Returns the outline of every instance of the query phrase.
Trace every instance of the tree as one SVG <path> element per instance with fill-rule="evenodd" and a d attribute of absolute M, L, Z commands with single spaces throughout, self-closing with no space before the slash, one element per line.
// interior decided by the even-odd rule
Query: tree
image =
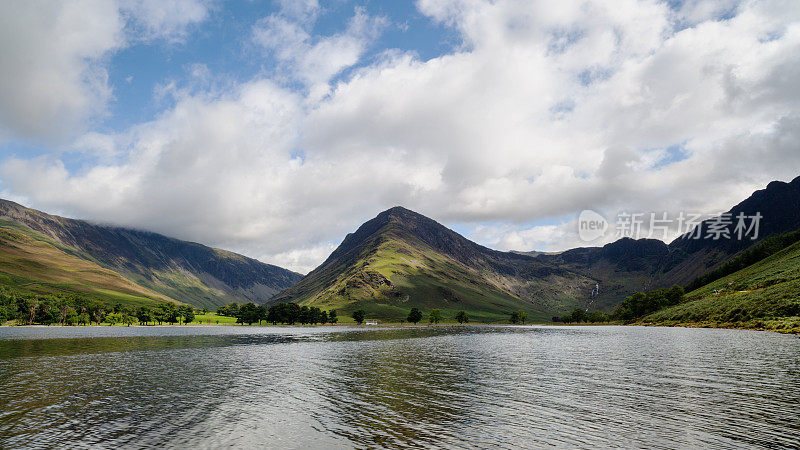
<path fill-rule="evenodd" d="M 510 316 L 510 322 L 513 324 L 525 324 L 525 323 L 527 319 L 527 313 L 526 313 L 522 310 L 518 310 L 513 312 L 512 312 Z"/>
<path fill-rule="evenodd" d="M 585 310 L 581 308 L 576 308 L 571 314 L 573 321 L 577 323 L 584 322 L 587 320 L 587 314 Z"/>
<path fill-rule="evenodd" d="M 266 318 L 267 322 L 271 322 L 275 326 L 280 320 L 278 309 L 278 305 L 273 305 L 268 309 Z"/>
<path fill-rule="evenodd" d="M 467 323 L 469 322 L 469 318 L 466 312 L 462 310 L 455 315 L 455 319 L 461 324 Z"/>
<path fill-rule="evenodd" d="M 429 318 L 430 323 L 437 324 L 442 320 L 442 311 L 439 309 L 432 309 L 430 313 Z"/>
<path fill-rule="evenodd" d="M 304 325 L 310 323 L 310 310 L 308 306 L 301 306 L 300 309 L 299 315 L 297 321 Z"/>
<path fill-rule="evenodd" d="M 683 299 L 684 295 L 684 289 L 678 285 L 668 289 L 658 289 L 645 293 L 639 292 L 625 299 L 616 309 L 612 316 L 617 319 L 621 319 L 627 321 L 631 321 L 643 316 L 647 315 L 660 309 L 680 303 Z"/>
<path fill-rule="evenodd" d="M 157 314 L 159 323 L 166 322 L 172 324 L 179 323 L 180 315 L 176 306 L 176 305 L 170 302 L 171 303 L 163 303 L 159 305 L 159 309 Z"/>
<path fill-rule="evenodd" d="M 681 302 L 685 294 L 684 288 L 676 285 L 669 289 L 664 292 L 664 296 L 666 300 L 666 305 L 663 307 L 675 305 Z"/>
<path fill-rule="evenodd" d="M 65 325 L 66 319 L 71 309 L 74 313 L 74 309 L 70 305 L 71 301 L 61 298 L 63 299 L 59 299 L 58 305 L 59 311 L 59 321 L 62 326 Z"/>
<path fill-rule="evenodd" d="M 337 311 L 335 309 L 331 309 L 333 310 L 328 311 L 328 322 L 332 324 L 336 324 L 338 321 Z"/>
<path fill-rule="evenodd" d="M 224 305 L 220 307 L 218 307 L 217 312 L 218 315 L 226 316 L 231 317 L 236 317 L 238 318 L 240 306 L 235 302 L 228 305 Z"/>
<path fill-rule="evenodd" d="M 124 314 L 122 318 L 122 324 L 123 322 L 126 326 L 130 326 L 135 323 L 136 319 L 132 316 L 127 314 Z"/>
<path fill-rule="evenodd" d="M 410 312 L 407 318 L 408 322 L 416 324 L 421 320 L 423 316 L 421 311 L 417 308 L 413 307 Z"/>
<path fill-rule="evenodd" d="M 249 325 L 260 320 L 259 317 L 260 316 L 258 308 L 254 303 L 250 302 L 238 308 L 237 323 L 246 323 Z"/>
<path fill-rule="evenodd" d="M 325 311 L 321 311 L 319 315 L 319 322 L 324 325 L 324 324 L 328 322 L 329 318 L 328 317 L 328 313 Z"/>
<path fill-rule="evenodd" d="M 112 326 L 113 326 L 122 322 L 123 317 L 121 313 L 112 313 L 107 315 L 105 319 L 108 324 Z"/>
<path fill-rule="evenodd" d="M 324 323 L 322 319 L 322 312 L 320 308 L 316 307 L 312 307 L 308 309 L 310 309 L 309 316 L 309 321 L 312 325 L 316 325 L 318 323 L 322 322 Z"/>
<path fill-rule="evenodd" d="M 353 312 L 352 317 L 358 324 L 362 324 L 365 318 L 366 312 L 362 309 L 360 309 Z"/>
<path fill-rule="evenodd" d="M 178 312 L 183 318 L 183 323 L 186 324 L 193 322 L 195 316 L 193 307 L 189 305 L 182 305 L 178 308 Z"/>
<path fill-rule="evenodd" d="M 65 318 L 65 324 L 71 326 L 75 326 L 78 322 L 78 315 L 75 309 L 74 308 L 70 307 Z"/>
<path fill-rule="evenodd" d="M 282 304 L 284 305 L 282 313 L 284 320 L 281 322 L 291 325 L 295 324 L 299 319 L 301 310 L 300 306 L 295 303 L 290 302 Z"/>
<path fill-rule="evenodd" d="M 36 317 L 36 313 L 39 305 L 39 301 L 38 298 L 31 296 L 17 298 L 17 306 L 18 316 L 21 320 L 25 320 L 27 324 L 32 325 Z"/>
<path fill-rule="evenodd" d="M 87 311 L 89 314 L 92 321 L 99 325 L 105 318 L 107 313 L 102 302 L 98 300 L 95 300 L 90 302 L 87 306 Z"/>
<path fill-rule="evenodd" d="M 77 323 L 81 325 L 88 325 L 90 322 L 90 317 L 88 313 L 81 313 L 77 318 Z"/>
<path fill-rule="evenodd" d="M 136 316 L 139 322 L 146 325 L 150 322 L 154 321 L 154 313 L 152 309 L 143 305 L 142 307 L 139 307 L 136 313 Z"/>
<path fill-rule="evenodd" d="M 259 325 L 261 325 L 261 321 L 267 319 L 267 310 L 266 306 L 262 305 L 259 305 L 256 312 L 257 318 Z"/>
<path fill-rule="evenodd" d="M 56 304 L 57 300 L 51 297 L 42 297 L 35 315 L 35 319 L 34 322 L 40 323 L 46 325 L 50 325 L 59 322 L 59 310 Z"/>
<path fill-rule="evenodd" d="M 608 321 L 607 316 L 600 311 L 593 311 L 586 314 L 586 320 L 592 323 L 601 322 L 606 322 Z"/>

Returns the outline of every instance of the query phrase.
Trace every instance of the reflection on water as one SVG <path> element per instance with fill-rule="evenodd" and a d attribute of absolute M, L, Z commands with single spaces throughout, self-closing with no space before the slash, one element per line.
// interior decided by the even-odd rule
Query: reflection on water
<path fill-rule="evenodd" d="M 0 447 L 74 446 L 263 447 L 367 447 L 428 446 L 449 447 L 634 446 L 663 447 L 800 446 L 800 338 L 769 333 L 721 330 L 620 327 L 455 327 L 376 329 L 345 327 L 289 328 L 222 327 L 116 328 L 49 328 L 0 328 Z"/>

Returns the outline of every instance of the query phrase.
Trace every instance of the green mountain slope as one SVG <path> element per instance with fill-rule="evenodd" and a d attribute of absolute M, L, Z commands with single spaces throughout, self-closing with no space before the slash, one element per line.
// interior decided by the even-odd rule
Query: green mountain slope
<path fill-rule="evenodd" d="M 269 302 L 293 301 L 326 309 L 335 308 L 346 312 L 364 308 L 370 317 L 393 319 L 405 318 L 412 306 L 426 310 L 441 308 L 446 317 L 452 317 L 459 310 L 466 310 L 474 318 L 488 321 L 506 319 L 511 311 L 523 309 L 535 320 L 549 320 L 554 313 L 583 305 L 596 281 L 563 269 L 556 268 L 525 255 L 494 251 L 474 243 L 430 219 L 400 207 L 395 207 L 380 214 L 349 235 L 322 265 L 307 275 L 301 282 L 278 295 Z"/>
<path fill-rule="evenodd" d="M 5 286 L 16 292 L 44 295 L 49 294 L 75 294 L 108 302 L 134 306 L 147 305 L 173 300 L 163 295 L 138 285 L 125 278 L 118 273 L 100 266 L 93 262 L 78 256 L 80 251 L 61 245 L 46 237 L 16 224 L 8 222 L 0 222 L 0 286 Z"/>
<path fill-rule="evenodd" d="M 47 214 L 4 200 L 0 200 L 0 219 L 44 236 L 76 257 L 117 273 L 140 287 L 178 301 L 202 307 L 211 307 L 232 302 L 262 302 L 298 281 L 302 277 L 294 272 L 233 253 L 171 238 L 150 232 L 102 225 Z"/>
<path fill-rule="evenodd" d="M 753 321 L 780 321 L 784 326 L 800 328 L 800 286 L 800 241 L 779 252 L 745 268 L 707 284 L 687 294 L 683 303 L 658 311 L 644 318 L 643 322 L 664 324 L 687 323 L 711 323 L 744 326 L 753 326 Z"/>

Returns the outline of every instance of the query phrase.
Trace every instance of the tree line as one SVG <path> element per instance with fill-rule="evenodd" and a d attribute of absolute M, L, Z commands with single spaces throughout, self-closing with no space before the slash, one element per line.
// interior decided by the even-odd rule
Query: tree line
<path fill-rule="evenodd" d="M 46 295 L 24 294 L 12 290 L 6 287 L 0 287 L 0 323 L 10 320 L 15 320 L 19 323 L 31 325 L 36 324 L 50 325 L 54 324 L 65 325 L 84 325 L 106 323 L 113 325 L 122 324 L 129 326 L 138 322 L 143 324 L 154 323 L 190 323 L 195 319 L 194 309 L 188 305 L 178 305 L 171 303 L 162 303 L 155 307 L 144 306 L 137 308 L 120 304 L 108 304 L 96 299 L 88 298 L 77 295 Z"/>
<path fill-rule="evenodd" d="M 317 307 L 301 306 L 295 303 L 280 303 L 267 307 L 263 305 L 256 305 L 251 302 L 243 305 L 233 304 L 222 306 L 217 310 L 217 314 L 237 318 L 237 323 L 248 324 L 266 322 L 274 325 L 281 324 L 292 325 L 296 324 L 311 325 L 330 323 L 334 324 L 338 322 L 337 310 L 333 309 L 325 311 Z"/>
<path fill-rule="evenodd" d="M 669 306 L 675 305 L 681 302 L 684 296 L 685 292 L 683 288 L 679 286 L 674 286 L 671 288 L 666 288 L 658 289 L 644 293 L 644 292 L 636 293 L 629 297 L 619 304 L 612 315 L 612 318 L 625 321 L 632 321 Z"/>
<path fill-rule="evenodd" d="M 110 305 L 99 300 L 75 295 L 40 295 L 20 293 L 4 286 L 0 286 L 0 323 L 13 319 L 22 324 L 36 324 L 85 325 L 101 323 L 131 325 L 137 323 L 145 325 L 154 324 L 185 324 L 194 322 L 196 312 L 191 305 L 178 305 L 166 302 L 153 306 L 136 307 L 117 304 Z M 216 314 L 236 318 L 236 322 L 242 324 L 267 323 L 292 325 L 297 324 L 310 325 L 339 323 L 336 309 L 325 311 L 317 307 L 302 306 L 289 302 L 270 306 L 256 305 L 252 302 L 242 305 L 236 303 L 220 306 Z M 609 317 L 600 311 L 588 312 L 578 307 L 569 314 L 552 318 L 553 322 L 574 323 L 588 322 L 593 323 L 613 320 L 632 321 L 663 308 L 680 303 L 684 296 L 684 289 L 678 286 L 667 289 L 659 289 L 644 293 L 637 293 L 625 299 Z M 414 306 L 406 318 L 407 322 L 417 324 L 425 318 L 432 324 L 437 324 L 445 319 L 442 309 L 432 309 L 426 314 Z M 513 324 L 525 324 L 528 317 L 526 311 L 518 310 L 509 314 L 509 322 Z M 469 323 L 471 319 L 466 311 L 460 310 L 451 318 L 461 324 Z M 352 313 L 353 319 L 360 324 L 366 319 L 366 313 L 362 308 Z"/>
<path fill-rule="evenodd" d="M 513 324 L 524 324 L 527 319 L 527 314 L 522 309 L 511 313 L 508 320 Z M 417 324 L 424 318 L 423 312 L 418 308 L 412 307 L 406 319 L 407 322 Z M 441 309 L 431 309 L 428 314 L 428 321 L 432 324 L 437 324 L 444 320 L 444 315 Z M 452 318 L 460 324 L 470 323 L 470 318 L 466 311 L 460 309 Z M 366 317 L 366 313 L 362 308 L 353 312 L 352 317 L 358 324 L 363 323 Z"/>
<path fill-rule="evenodd" d="M 600 311 L 593 311 L 589 312 L 582 308 L 576 308 L 571 313 L 560 316 L 553 317 L 552 322 L 575 323 L 580 323 L 584 322 L 589 323 L 598 323 L 607 322 L 611 320 L 609 316 Z"/>

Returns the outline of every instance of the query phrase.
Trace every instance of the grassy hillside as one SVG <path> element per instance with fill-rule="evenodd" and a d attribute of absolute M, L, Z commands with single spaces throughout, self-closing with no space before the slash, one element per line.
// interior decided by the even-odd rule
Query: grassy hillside
<path fill-rule="evenodd" d="M 789 329 L 796 328 L 800 331 L 800 272 L 800 241 L 762 260 L 743 269 L 709 283 L 687 294 L 683 303 L 659 311 L 644 318 L 642 322 L 665 324 L 688 323 L 709 323 L 735 326 L 758 327 Z"/>
<path fill-rule="evenodd" d="M 80 257 L 79 251 L 62 245 L 47 237 L 14 223 L 3 221 L 0 224 L 0 285 L 9 287 L 17 292 L 43 295 L 48 294 L 76 294 L 86 297 L 98 299 L 108 303 L 118 303 L 131 306 L 152 305 L 158 302 L 173 301 L 167 297 L 132 282 L 119 274 Z"/>
<path fill-rule="evenodd" d="M 31 231 L 66 253 L 113 272 L 129 280 L 131 284 L 166 297 L 201 307 L 212 307 L 233 302 L 262 302 L 301 279 L 299 274 L 230 252 L 145 231 L 108 226 L 51 215 L 0 199 L 0 221 L 19 230 Z M 61 281 L 68 281 L 69 277 L 64 275 Z"/>
<path fill-rule="evenodd" d="M 426 312 L 434 308 L 442 309 L 445 318 L 452 318 L 458 310 L 465 310 L 474 320 L 485 321 L 508 320 L 510 312 L 521 309 L 527 311 L 531 320 L 549 321 L 556 312 L 569 310 L 590 293 L 593 280 L 567 271 L 554 269 L 527 256 L 493 251 L 473 243 L 429 219 L 402 208 L 393 208 L 363 225 L 356 233 L 349 235 L 329 259 L 295 286 L 286 291 L 269 302 L 292 301 L 326 310 L 337 309 L 344 315 L 357 309 L 365 309 L 367 317 L 396 320 L 405 318 L 413 306 Z"/>

